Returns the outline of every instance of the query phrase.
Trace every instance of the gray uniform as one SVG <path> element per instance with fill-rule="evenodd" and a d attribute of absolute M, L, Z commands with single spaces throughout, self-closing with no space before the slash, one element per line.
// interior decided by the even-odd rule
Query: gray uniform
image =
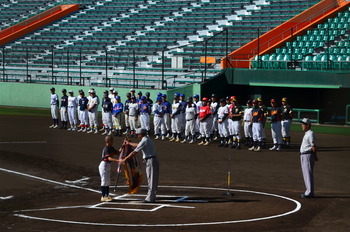
<path fill-rule="evenodd" d="M 144 136 L 138 145 L 135 149 L 136 152 L 142 151 L 144 160 L 146 165 L 146 173 L 148 181 L 148 191 L 147 196 L 145 200 L 150 202 L 154 202 L 155 200 L 156 195 L 158 186 L 159 174 L 159 164 L 155 147 L 152 141 L 148 136 Z"/>
<path fill-rule="evenodd" d="M 306 196 L 313 196 L 314 194 L 314 184 L 313 169 L 315 161 L 315 157 L 313 153 L 312 152 L 312 146 L 316 146 L 315 141 L 315 136 L 312 130 L 310 129 L 310 130 L 306 131 L 304 136 L 302 142 L 300 149 L 300 154 L 301 166 L 306 190 L 304 194 Z"/>

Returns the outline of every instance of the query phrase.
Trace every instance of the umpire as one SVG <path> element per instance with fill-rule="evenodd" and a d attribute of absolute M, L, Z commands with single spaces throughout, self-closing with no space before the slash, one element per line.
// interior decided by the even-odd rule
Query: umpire
<path fill-rule="evenodd" d="M 316 144 L 314 132 L 311 129 L 311 121 L 307 118 L 303 118 L 301 122 L 302 124 L 302 130 L 305 132 L 300 149 L 300 154 L 301 166 L 305 185 L 306 189 L 305 193 L 300 195 L 303 198 L 310 198 L 314 197 L 314 183 L 313 170 L 315 161 L 318 161 Z"/>
<path fill-rule="evenodd" d="M 131 143 L 126 141 L 125 143 L 135 148 L 129 155 L 121 161 L 124 162 L 131 157 L 134 156 L 137 152 L 142 151 L 144 161 L 146 165 L 146 172 L 148 183 L 148 192 L 146 197 L 143 203 L 154 203 L 155 201 L 158 186 L 159 174 L 159 163 L 157 157 L 157 155 L 154 144 L 150 138 L 147 134 L 147 130 L 140 128 L 136 130 L 137 137 L 141 140 L 139 143 Z"/>

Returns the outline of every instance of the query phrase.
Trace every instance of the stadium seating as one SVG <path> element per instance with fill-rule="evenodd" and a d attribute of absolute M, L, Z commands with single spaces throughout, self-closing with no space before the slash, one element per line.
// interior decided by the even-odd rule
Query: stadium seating
<path fill-rule="evenodd" d="M 350 8 L 343 12 L 339 12 L 336 17 L 330 18 L 325 22 L 321 24 L 318 24 L 316 28 L 307 30 L 304 35 L 298 36 L 291 42 L 287 42 L 283 47 L 275 49 L 274 53 L 265 55 L 263 56 L 261 61 L 257 61 L 259 57 L 255 56 L 251 64 L 252 68 L 282 69 L 293 68 L 308 70 L 349 70 L 350 50 L 350 27 Z M 268 57 L 267 61 L 263 59 L 266 55 Z M 266 61 L 268 65 L 264 65 Z"/>
<path fill-rule="evenodd" d="M 4 53 L 5 60 L 1 57 L 1 63 L 6 64 L 4 75 L 18 75 L 19 79 L 23 80 L 23 68 L 29 67 L 32 80 L 36 78 L 39 80 L 52 78 L 52 72 L 58 81 L 66 82 L 70 79 L 86 78 L 87 84 L 105 84 L 105 77 L 114 85 L 126 86 L 130 84 L 130 72 L 135 60 L 137 71 L 137 78 L 143 81 L 145 87 L 159 87 L 161 79 L 162 57 L 162 51 L 166 49 L 164 62 L 166 74 L 165 78 L 168 86 L 174 87 L 201 81 L 205 67 L 198 61 L 205 55 L 216 58 L 217 63 L 208 65 L 206 69 L 208 77 L 220 71 L 219 59 L 226 54 L 226 37 L 228 36 L 228 51 L 232 51 L 257 37 L 257 28 L 262 33 L 271 29 L 313 5 L 320 0 L 305 0 L 291 1 L 275 0 L 255 1 L 245 0 L 235 1 L 213 0 L 201 1 L 197 0 L 181 1 L 157 0 L 150 1 L 138 0 L 111 0 L 107 1 L 77 0 L 81 7 L 79 11 L 67 17 L 7 45 L 0 53 Z M 289 48 L 291 44 L 280 49 L 281 54 L 277 52 L 270 57 L 265 57 L 261 64 L 266 68 L 287 68 L 287 63 L 291 56 L 289 50 L 298 51 L 291 59 L 303 59 L 314 49 L 321 48 L 319 45 L 329 38 L 336 38 L 338 31 L 345 36 L 348 23 L 348 16 L 344 15 L 337 20 L 331 22 L 330 27 L 334 31 L 329 35 L 324 34 L 327 28 L 319 28 L 319 33 L 307 35 L 315 39 L 309 42 L 306 38 L 299 38 L 298 50 L 293 45 L 293 49 Z M 6 1 L 0 5 L 3 26 L 14 25 L 10 18 L 16 18 L 20 15 L 25 18 L 56 5 L 67 1 L 29 0 L 22 1 Z M 349 41 L 344 40 L 342 46 L 338 48 L 343 56 L 334 62 L 332 67 L 347 67 L 343 61 L 347 59 Z M 178 57 L 182 59 L 181 65 L 174 65 L 173 59 Z M 180 49 L 174 47 L 191 44 Z M 278 59 L 282 62 L 278 63 L 273 58 Z M 10 67 L 21 67 L 14 70 Z M 203 46 L 207 39 L 207 47 Z M 331 52 L 338 53 L 337 49 Z M 225 30 L 229 31 L 226 36 Z"/>

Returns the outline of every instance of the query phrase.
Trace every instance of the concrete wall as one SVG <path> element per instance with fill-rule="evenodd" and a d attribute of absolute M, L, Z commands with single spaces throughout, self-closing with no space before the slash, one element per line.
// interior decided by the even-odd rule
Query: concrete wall
<path fill-rule="evenodd" d="M 59 97 L 63 96 L 62 95 L 61 90 L 65 88 L 68 92 L 69 90 L 73 90 L 76 97 L 78 94 L 78 90 L 81 89 L 87 94 L 87 93 L 90 88 L 89 86 L 77 86 L 59 85 L 37 84 L 18 83 L 6 82 L 0 82 L 0 105 L 7 106 L 21 106 L 25 107 L 46 108 L 50 108 L 50 88 L 54 87 Z M 158 92 L 166 93 L 169 97 L 170 102 L 175 92 L 182 93 L 186 94 L 186 96 L 192 96 L 195 94 L 200 94 L 200 90 L 201 88 L 200 84 L 195 84 L 179 88 L 170 90 L 162 90 L 140 89 L 135 89 L 137 94 L 138 91 L 142 91 L 143 95 L 146 92 L 150 92 L 152 100 L 155 100 Z M 123 103 L 126 98 L 126 93 L 130 91 L 130 89 L 122 88 L 115 88 L 118 92 L 121 97 Z M 110 90 L 106 87 L 93 87 L 96 91 L 98 96 L 101 98 L 104 90 Z M 101 107 L 98 108 L 101 110 Z"/>

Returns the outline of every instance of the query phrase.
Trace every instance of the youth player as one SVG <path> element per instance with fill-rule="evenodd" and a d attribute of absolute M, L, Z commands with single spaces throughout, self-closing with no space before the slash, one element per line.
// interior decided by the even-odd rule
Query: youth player
<path fill-rule="evenodd" d="M 198 119 L 199 117 L 199 128 L 202 139 L 202 141 L 197 145 L 205 145 L 205 146 L 209 145 L 210 133 L 210 128 L 211 130 L 209 119 L 210 121 L 211 112 L 209 104 L 208 105 L 209 99 L 207 98 L 203 98 L 202 101 L 202 106 L 200 107 L 199 114 Z"/>
<path fill-rule="evenodd" d="M 231 100 L 232 104 L 232 108 L 229 116 L 232 121 L 232 143 L 231 148 L 240 149 L 240 145 L 241 135 L 240 130 L 241 132 L 241 123 L 242 117 L 244 113 L 243 107 L 239 105 L 236 98 L 232 96 Z"/>
<path fill-rule="evenodd" d="M 246 103 L 247 108 L 244 111 L 243 119 L 242 123 L 244 128 L 245 138 L 245 145 L 247 146 L 251 146 L 252 144 L 252 136 L 253 138 L 252 131 L 252 121 L 251 123 L 252 117 L 252 104 L 251 100 L 248 100 Z"/>
<path fill-rule="evenodd" d="M 69 92 L 68 103 L 68 116 L 70 124 L 70 128 L 67 130 L 71 131 L 75 131 L 77 128 L 77 122 L 76 111 L 78 103 L 78 101 L 76 97 L 75 98 L 74 93 L 71 89 Z"/>
<path fill-rule="evenodd" d="M 154 114 L 154 122 L 153 120 L 154 126 L 154 133 L 156 137 L 155 138 L 156 140 L 160 138 L 161 136 L 162 141 L 164 141 L 166 132 L 165 124 L 164 120 L 165 108 L 162 102 L 162 98 L 161 97 L 157 97 L 156 102 L 157 103 L 153 105 L 152 110 Z"/>
<path fill-rule="evenodd" d="M 58 109 L 59 105 L 58 96 L 55 92 L 55 88 L 53 86 L 50 90 L 51 94 L 51 98 L 50 102 L 51 108 L 51 114 L 53 122 L 53 124 L 48 128 L 57 128 L 58 126 Z"/>
<path fill-rule="evenodd" d="M 129 118 L 128 116 L 129 122 L 131 135 L 134 136 L 137 128 L 137 124 L 139 113 L 139 105 L 140 104 L 136 103 L 136 97 L 134 96 L 131 97 L 131 102 L 128 106 L 128 112 Z"/>
<path fill-rule="evenodd" d="M 111 135 L 112 133 L 113 126 L 112 125 L 112 117 L 113 105 L 109 97 L 107 92 L 105 95 L 104 93 L 104 98 L 102 102 L 102 105 L 103 123 L 105 131 L 104 132 L 102 135 Z"/>
<path fill-rule="evenodd" d="M 262 141 L 262 132 L 263 128 L 262 121 L 264 116 L 262 115 L 264 114 L 260 107 L 259 108 L 257 100 L 253 100 L 252 118 L 252 122 L 253 126 L 252 125 L 253 139 L 253 146 L 248 149 L 249 150 L 258 152 L 261 151 Z"/>
<path fill-rule="evenodd" d="M 131 93 L 128 93 L 126 94 L 127 100 L 125 101 L 124 108 L 125 121 L 126 131 L 123 133 L 126 134 L 130 133 L 130 129 L 129 116 L 129 105 L 130 105 L 132 101 L 131 100 L 131 95 L 132 97 Z"/>
<path fill-rule="evenodd" d="M 170 116 L 171 120 L 172 136 L 169 141 L 171 141 L 180 142 L 180 138 L 182 118 L 181 119 L 182 106 L 179 100 L 179 95 L 177 94 L 174 95 L 174 100 L 172 106 L 172 112 Z"/>
<path fill-rule="evenodd" d="M 172 106 L 167 100 L 167 96 L 166 94 L 162 94 L 162 103 L 164 107 L 165 110 L 164 115 L 164 121 L 166 132 L 166 138 L 170 138 L 171 130 L 171 120 L 170 116 L 172 112 Z"/>
<path fill-rule="evenodd" d="M 220 99 L 220 107 L 218 108 L 217 119 L 218 126 L 218 130 L 220 137 L 220 144 L 217 146 L 221 147 L 223 146 L 227 147 L 228 145 L 228 135 L 229 137 L 228 128 L 228 121 L 229 109 L 224 98 Z"/>
<path fill-rule="evenodd" d="M 190 142 L 188 143 L 193 143 L 195 139 L 195 129 L 196 117 L 197 113 L 196 106 L 197 105 L 193 104 L 192 99 L 190 96 L 187 101 L 187 105 L 185 111 L 185 122 L 186 120 L 185 127 L 185 137 L 183 141 L 181 141 L 181 143 L 185 143 L 188 141 Z"/>
<path fill-rule="evenodd" d="M 80 123 L 80 130 L 77 131 L 80 132 L 86 132 L 88 127 L 88 110 L 87 112 L 88 104 L 88 100 L 85 96 L 84 92 L 82 91 L 80 92 L 79 107 Z"/>
<path fill-rule="evenodd" d="M 116 131 L 116 136 L 121 136 L 122 132 L 122 122 L 123 104 L 120 100 L 120 96 L 115 96 L 115 100 L 113 105 L 113 109 L 112 113 L 113 117 L 113 122 L 114 128 Z"/>
<path fill-rule="evenodd" d="M 61 98 L 61 105 L 60 112 L 62 127 L 61 125 L 60 129 L 67 129 L 68 118 L 68 114 L 67 110 L 68 106 L 68 97 L 66 93 L 67 92 L 66 89 L 63 89 L 62 92 L 63 96 Z"/>
<path fill-rule="evenodd" d="M 98 132 L 98 108 L 99 100 L 96 94 L 95 90 L 91 89 L 93 90 L 90 90 L 90 97 L 88 103 L 88 114 L 90 126 L 90 131 L 86 132 L 88 133 L 92 133 L 97 134 Z"/>
<path fill-rule="evenodd" d="M 270 111 L 271 119 L 271 132 L 274 145 L 274 146 L 269 149 L 270 150 L 274 150 L 281 151 L 282 141 L 281 126 L 282 112 L 280 108 L 278 107 L 275 99 L 271 99 L 271 107 L 272 107 Z"/>
<path fill-rule="evenodd" d="M 283 145 L 287 147 L 289 147 L 291 142 L 290 129 L 292 122 L 293 115 L 293 111 L 290 105 L 289 105 L 286 97 L 285 96 L 282 100 L 282 120 L 281 124 L 282 128 L 282 135 Z"/>
<path fill-rule="evenodd" d="M 149 136 L 150 132 L 150 118 L 151 108 L 147 101 L 146 97 L 144 96 L 142 96 L 140 100 L 140 103 L 142 104 L 139 105 L 140 109 L 139 108 L 140 116 L 141 128 L 146 130 Z"/>

